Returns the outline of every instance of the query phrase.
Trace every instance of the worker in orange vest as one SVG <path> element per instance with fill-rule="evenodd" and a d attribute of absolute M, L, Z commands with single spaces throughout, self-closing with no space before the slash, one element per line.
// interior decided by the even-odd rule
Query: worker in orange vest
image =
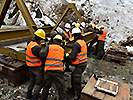
<path fill-rule="evenodd" d="M 96 48 L 97 52 L 96 50 L 97 55 L 97 59 L 100 60 L 101 60 L 104 54 L 104 46 L 106 38 L 107 32 L 105 30 L 103 24 L 101 27 L 100 25 L 100 30 L 102 30 L 102 34 L 98 34 L 98 40 Z"/>
<path fill-rule="evenodd" d="M 92 46 L 92 45 L 98 41 L 98 35 L 96 33 L 96 37 L 90 42 L 88 47 L 87 48 L 87 49 L 88 54 L 90 50 Z M 91 24 L 91 26 L 92 32 L 96 32 L 95 31 L 97 28 L 96 29 L 95 24 Z"/>
<path fill-rule="evenodd" d="M 53 44 L 50 44 L 49 47 L 48 55 L 47 55 L 44 69 L 45 73 L 44 74 L 44 85 L 42 94 L 43 98 L 42 100 L 47 100 L 48 95 L 50 87 L 51 87 L 52 83 L 54 83 L 55 84 L 59 94 L 59 100 L 66 100 L 64 86 L 65 88 L 64 79 L 64 69 L 63 65 L 64 67 L 65 52 L 64 50 L 60 45 L 62 41 L 62 36 L 60 35 L 56 35 L 53 39 Z"/>
<path fill-rule="evenodd" d="M 43 68 L 44 64 L 42 59 L 41 58 L 39 53 L 41 50 L 41 46 L 44 46 L 45 48 L 45 31 L 41 29 L 39 29 L 34 33 L 35 37 L 35 38 L 27 43 L 28 45 L 27 44 L 26 57 L 26 63 L 29 69 L 30 77 L 30 79 L 28 89 L 26 96 L 26 99 L 37 100 L 38 100 L 38 96 L 43 84 L 41 83 L 43 83 L 43 79 L 44 73 Z M 34 95 L 32 95 L 33 87 L 34 89 Z M 34 87 L 35 85 L 35 89 Z"/>
<path fill-rule="evenodd" d="M 70 38 L 72 38 L 72 33 L 71 35 L 70 29 L 71 27 L 69 23 L 66 23 L 65 25 L 65 29 L 61 35 L 62 35 L 63 40 L 69 41 Z"/>
<path fill-rule="evenodd" d="M 72 51 L 70 55 L 68 56 L 69 58 L 72 62 L 72 66 L 76 67 L 75 68 L 71 75 L 71 84 L 72 88 L 68 88 L 69 92 L 70 90 L 74 96 L 74 100 L 78 100 L 80 99 L 81 89 L 81 78 L 82 74 L 84 71 L 87 65 L 87 47 L 86 43 L 83 39 L 82 35 L 81 34 L 81 30 L 77 27 L 75 27 L 74 29 L 73 27 L 72 34 L 74 36 L 74 40 L 75 42 L 72 46 Z"/>
<path fill-rule="evenodd" d="M 66 41 L 70 41 L 70 38 L 72 38 L 72 35 L 70 31 L 71 27 L 69 23 L 66 23 L 65 25 L 65 29 L 61 35 L 63 39 L 63 42 L 66 43 Z M 70 64 L 67 58 L 66 59 L 65 63 L 66 69 L 65 67 L 65 72 L 71 72 L 70 68 L 69 67 Z"/>
<path fill-rule="evenodd" d="M 90 42 L 88 47 L 87 48 L 87 52 L 89 55 L 90 50 L 93 45 L 93 44 L 98 42 L 98 34 L 102 34 L 102 30 L 100 30 L 94 25 L 96 24 L 91 24 L 91 28 L 88 30 L 90 30 L 95 33 L 96 33 L 96 37 Z M 97 47 L 96 49 L 93 54 L 96 55 L 97 55 Z M 95 45 L 97 46 L 97 44 Z"/>

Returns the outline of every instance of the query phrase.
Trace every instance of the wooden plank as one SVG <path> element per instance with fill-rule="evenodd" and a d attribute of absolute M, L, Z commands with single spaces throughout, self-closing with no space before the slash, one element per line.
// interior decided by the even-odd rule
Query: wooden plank
<path fill-rule="evenodd" d="M 92 95 L 95 97 L 99 98 L 100 99 L 104 100 L 104 99 L 106 95 L 105 93 L 97 90 L 95 90 Z"/>
<path fill-rule="evenodd" d="M 119 88 L 118 95 L 116 95 L 120 98 L 117 100 L 130 100 L 130 88 L 128 84 L 123 83 L 119 83 Z"/>
<path fill-rule="evenodd" d="M 11 67 L 16 69 L 22 67 L 20 66 L 24 65 L 24 62 L 19 61 L 8 57 L 5 57 L 5 59 L 0 58 L 0 63 L 5 64 L 3 65 L 7 65 Z"/>
<path fill-rule="evenodd" d="M 115 97 L 115 96 L 108 94 L 107 93 L 104 99 L 105 100 L 120 100 Z"/>
<path fill-rule="evenodd" d="M 87 94 L 92 95 L 95 90 L 96 90 L 94 87 L 96 83 L 96 78 L 95 80 L 94 75 L 92 75 L 92 76 L 84 88 L 83 87 L 82 93 L 83 93 Z"/>
<path fill-rule="evenodd" d="M 103 83 L 103 81 L 102 79 L 98 85 L 98 87 L 101 87 Z"/>
<path fill-rule="evenodd" d="M 119 87 L 118 90 L 118 94 L 115 96 L 102 91 L 100 91 L 96 89 L 95 90 L 95 85 L 97 81 L 94 77 L 94 74 L 90 79 L 86 85 L 83 89 L 81 93 L 81 100 L 130 100 L 130 89 L 128 84 L 124 84 L 124 83 L 117 82 Z M 116 86 L 115 84 L 113 85 L 114 84 L 109 84 L 102 82 L 101 82 L 99 86 L 101 86 L 102 83 L 102 86 L 109 89 L 110 90 L 114 91 L 116 90 Z M 104 79 L 106 79 L 105 77 Z M 113 82 L 115 82 L 114 80 Z"/>

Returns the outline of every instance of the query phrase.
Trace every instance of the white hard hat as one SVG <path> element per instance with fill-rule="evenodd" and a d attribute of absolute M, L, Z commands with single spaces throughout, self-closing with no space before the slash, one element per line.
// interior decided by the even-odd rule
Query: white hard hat
<path fill-rule="evenodd" d="M 68 23 L 66 23 L 65 26 L 65 28 L 71 28 L 70 24 Z"/>
<path fill-rule="evenodd" d="M 76 27 L 72 29 L 72 35 L 77 34 L 81 34 L 81 30 L 77 27 Z"/>
<path fill-rule="evenodd" d="M 75 26 L 76 22 L 74 22 L 73 21 L 72 26 Z"/>
<path fill-rule="evenodd" d="M 62 41 L 62 36 L 61 35 L 57 35 L 52 39 L 57 39 Z"/>
<path fill-rule="evenodd" d="M 85 22 L 83 22 L 81 23 L 82 27 L 85 27 Z"/>

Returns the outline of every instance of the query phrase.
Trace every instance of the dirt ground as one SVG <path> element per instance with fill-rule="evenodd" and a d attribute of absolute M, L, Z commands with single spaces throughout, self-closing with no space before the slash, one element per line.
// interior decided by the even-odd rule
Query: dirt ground
<path fill-rule="evenodd" d="M 83 88 L 89 79 L 92 75 L 94 73 L 98 74 L 99 75 L 107 78 L 118 82 L 122 82 L 130 85 L 130 98 L 133 99 L 133 60 L 127 60 L 125 66 L 120 65 L 119 63 L 113 62 L 108 62 L 105 60 L 97 60 L 95 59 L 96 57 L 90 53 L 88 56 L 88 63 L 87 67 L 84 72 L 82 78 L 82 88 Z M 11 85 L 9 81 L 5 79 L 0 79 L 0 100 L 25 100 L 25 97 L 27 89 L 28 82 L 20 86 L 16 87 Z M 50 89 L 49 94 L 48 100 L 58 100 L 58 92 L 56 90 L 55 86 L 53 85 L 54 86 Z M 67 87 L 70 87 L 71 77 L 71 72 L 66 72 L 65 75 L 65 88 L 67 91 Z M 73 99 L 72 95 L 68 92 L 65 93 L 67 93 L 67 97 L 71 100 L 73 100 Z M 71 66 L 70 68 L 73 70 L 75 68 Z M 39 100 L 41 100 L 40 98 Z"/>

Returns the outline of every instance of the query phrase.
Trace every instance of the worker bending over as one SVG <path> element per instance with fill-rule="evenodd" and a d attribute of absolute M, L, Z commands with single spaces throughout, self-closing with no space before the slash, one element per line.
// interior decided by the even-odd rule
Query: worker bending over
<path fill-rule="evenodd" d="M 35 37 L 35 38 L 27 43 L 28 44 L 26 52 L 26 63 L 29 69 L 30 77 L 30 79 L 28 89 L 26 96 L 26 99 L 37 100 L 38 100 L 39 93 L 42 87 L 44 73 L 43 69 L 44 63 L 41 57 L 40 56 L 39 52 L 41 51 L 41 46 L 44 45 L 45 47 L 45 32 L 41 29 L 39 29 L 34 33 Z M 34 88 L 34 95 L 32 95 L 33 89 Z M 46 57 L 45 55 L 44 57 Z M 35 88 L 33 87 L 35 86 Z"/>
<path fill-rule="evenodd" d="M 72 88 L 69 88 L 70 92 L 71 90 L 74 96 L 74 100 L 78 100 L 80 99 L 81 89 L 81 78 L 82 74 L 84 71 L 87 65 L 87 46 L 81 35 L 81 30 L 77 27 L 75 27 L 74 29 L 73 27 L 72 34 L 74 36 L 74 40 L 75 42 L 72 46 L 72 51 L 70 55 L 69 54 L 69 58 L 72 62 L 72 64 L 75 68 L 71 75 L 71 82 Z"/>
<path fill-rule="evenodd" d="M 47 55 L 44 69 L 45 73 L 44 74 L 44 85 L 42 94 L 43 98 L 42 100 L 47 100 L 48 95 L 49 91 L 50 87 L 51 88 L 53 82 L 55 84 L 59 94 L 59 100 L 66 100 L 64 86 L 65 88 L 64 79 L 64 69 L 63 64 L 64 66 L 65 52 L 64 50 L 60 45 L 62 41 L 62 36 L 60 35 L 56 35 L 53 39 L 53 44 L 49 45 L 49 48 L 48 55 Z"/>

